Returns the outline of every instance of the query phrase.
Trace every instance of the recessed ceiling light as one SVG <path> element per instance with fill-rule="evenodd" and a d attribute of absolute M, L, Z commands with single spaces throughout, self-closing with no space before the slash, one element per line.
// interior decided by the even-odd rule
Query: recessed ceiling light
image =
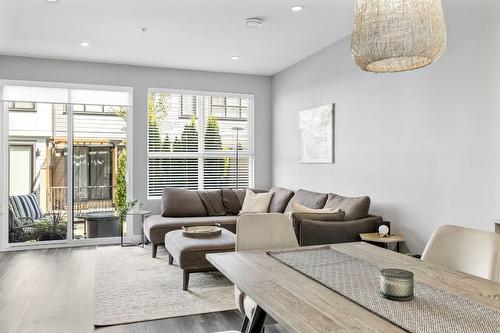
<path fill-rule="evenodd" d="M 45 0 L 46 2 L 51 3 L 57 3 L 60 1 L 58 0 Z"/>
<path fill-rule="evenodd" d="M 234 60 L 238 60 L 241 58 L 238 56 L 232 56 L 231 59 Z"/>
<path fill-rule="evenodd" d="M 90 42 L 86 41 L 81 41 L 80 44 L 82 47 L 88 47 L 90 46 Z"/>
<path fill-rule="evenodd" d="M 244 24 L 248 27 L 253 28 L 259 28 L 261 27 L 263 23 L 263 19 L 259 18 L 248 18 L 244 20 Z"/>
<path fill-rule="evenodd" d="M 301 5 L 298 5 L 291 7 L 291 10 L 295 12 L 298 12 L 303 10 L 305 8 Z"/>

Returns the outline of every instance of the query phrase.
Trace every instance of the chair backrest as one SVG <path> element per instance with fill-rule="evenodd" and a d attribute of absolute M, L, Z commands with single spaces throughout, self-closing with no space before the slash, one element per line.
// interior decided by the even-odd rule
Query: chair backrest
<path fill-rule="evenodd" d="M 31 192 L 30 194 L 9 196 L 9 209 L 11 209 L 13 215 L 17 218 L 24 218 L 28 217 L 34 220 L 41 219 L 43 216 L 43 214 L 35 194 Z"/>
<path fill-rule="evenodd" d="M 422 255 L 422 260 L 428 261 L 437 264 L 456 270 L 494 281 L 500 282 L 500 235 L 493 232 L 484 231 L 452 225 L 445 225 L 437 229 L 431 237 Z"/>
<path fill-rule="evenodd" d="M 236 251 L 259 250 L 286 248 L 298 247 L 298 243 L 291 222 L 284 214 L 274 213 L 267 214 L 246 214 L 239 217 L 236 226 Z"/>

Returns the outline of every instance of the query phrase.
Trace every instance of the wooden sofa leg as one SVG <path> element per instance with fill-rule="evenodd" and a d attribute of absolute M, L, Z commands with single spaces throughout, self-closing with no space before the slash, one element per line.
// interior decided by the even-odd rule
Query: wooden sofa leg
<path fill-rule="evenodd" d="M 173 257 L 169 252 L 168 254 L 168 264 L 171 265 L 173 264 Z"/>
<path fill-rule="evenodd" d="M 158 245 L 153 243 L 152 246 L 152 258 L 156 258 L 157 254 L 157 249 Z"/>
<path fill-rule="evenodd" d="M 190 273 L 185 270 L 183 270 L 183 291 L 187 291 L 189 282 L 189 275 Z"/>

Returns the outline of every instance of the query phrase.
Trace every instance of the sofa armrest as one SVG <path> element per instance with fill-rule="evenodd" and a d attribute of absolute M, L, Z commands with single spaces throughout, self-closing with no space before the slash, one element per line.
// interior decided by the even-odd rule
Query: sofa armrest
<path fill-rule="evenodd" d="M 332 222 L 303 219 L 300 224 L 299 237 L 299 244 L 302 246 L 328 244 L 352 242 L 359 241 L 361 240 L 359 234 L 364 233 L 377 232 L 380 225 L 384 223 L 382 218 L 378 216 L 370 216 L 362 219 L 345 221 L 338 221 Z"/>

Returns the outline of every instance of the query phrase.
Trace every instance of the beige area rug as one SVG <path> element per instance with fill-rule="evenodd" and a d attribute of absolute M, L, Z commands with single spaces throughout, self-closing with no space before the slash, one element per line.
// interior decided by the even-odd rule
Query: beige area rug
<path fill-rule="evenodd" d="M 108 246 L 97 248 L 94 309 L 95 313 L 94 320 L 95 326 L 105 326 L 152 320 L 222 311 L 235 309 L 232 284 L 220 272 L 200 273 L 194 273 L 190 275 L 189 291 L 182 291 L 182 270 L 175 265 L 169 266 L 167 262 L 167 255 L 164 248 L 159 248 L 157 258 L 151 258 L 151 250 L 147 248 L 131 247 Z"/>

